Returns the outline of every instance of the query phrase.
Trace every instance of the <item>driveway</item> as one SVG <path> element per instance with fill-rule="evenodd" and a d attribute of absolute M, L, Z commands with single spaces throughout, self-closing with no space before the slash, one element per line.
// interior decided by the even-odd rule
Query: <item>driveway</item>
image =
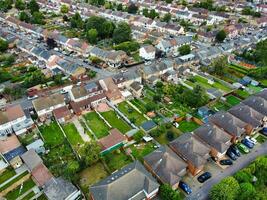
<path fill-rule="evenodd" d="M 249 154 L 241 156 L 238 160 L 233 163 L 235 164 L 229 167 L 224 170 L 221 170 L 220 173 L 215 174 L 215 176 L 213 173 L 213 177 L 202 185 L 199 189 L 195 191 L 190 195 L 186 197 L 186 200 L 203 200 L 208 199 L 208 194 L 213 185 L 217 184 L 219 182 L 224 178 L 232 175 L 241 169 L 245 167 L 258 157 L 262 155 L 267 154 L 267 141 L 260 146 L 256 146 Z"/>

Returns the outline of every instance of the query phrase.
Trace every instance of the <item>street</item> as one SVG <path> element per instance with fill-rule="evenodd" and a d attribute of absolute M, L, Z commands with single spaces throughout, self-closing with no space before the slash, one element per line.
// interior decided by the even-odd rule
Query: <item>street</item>
<path fill-rule="evenodd" d="M 249 154 L 241 156 L 233 165 L 229 167 L 224 170 L 222 170 L 220 174 L 213 175 L 211 179 L 204 183 L 202 187 L 198 190 L 190 195 L 186 196 L 186 200 L 204 200 L 208 199 L 208 196 L 209 192 L 213 185 L 217 184 L 219 182 L 224 178 L 228 176 L 230 176 L 234 174 L 241 169 L 246 167 L 248 165 L 259 156 L 266 154 L 267 154 L 267 140 L 266 142 L 257 147 L 254 148 Z"/>

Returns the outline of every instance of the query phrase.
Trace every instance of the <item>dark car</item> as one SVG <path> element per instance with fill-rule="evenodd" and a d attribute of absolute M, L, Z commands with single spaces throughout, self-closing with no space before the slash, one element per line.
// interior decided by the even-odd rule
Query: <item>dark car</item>
<path fill-rule="evenodd" d="M 223 159 L 225 160 L 221 160 L 218 162 L 222 165 L 231 165 L 234 163 L 229 159 Z"/>
<path fill-rule="evenodd" d="M 250 142 L 246 139 L 244 139 L 240 142 L 243 144 L 247 147 L 251 149 L 254 147 L 254 144 Z"/>
<path fill-rule="evenodd" d="M 226 155 L 230 157 L 232 160 L 236 160 L 237 158 L 234 153 L 230 150 L 228 149 L 226 153 Z"/>
<path fill-rule="evenodd" d="M 192 190 L 189 186 L 189 185 L 182 181 L 179 182 L 179 187 L 187 194 L 191 194 L 192 192 Z"/>
<path fill-rule="evenodd" d="M 236 156 L 240 157 L 241 155 L 241 154 L 237 147 L 233 145 L 229 148 L 231 152 L 232 151 Z"/>
<path fill-rule="evenodd" d="M 197 178 L 197 180 L 201 183 L 203 183 L 212 177 L 211 173 L 210 172 L 206 172 L 204 173 Z"/>

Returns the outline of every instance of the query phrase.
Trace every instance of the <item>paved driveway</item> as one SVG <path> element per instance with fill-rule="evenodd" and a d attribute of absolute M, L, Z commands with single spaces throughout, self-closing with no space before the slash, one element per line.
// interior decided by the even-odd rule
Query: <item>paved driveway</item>
<path fill-rule="evenodd" d="M 235 162 L 233 166 L 231 166 L 224 170 L 221 170 L 219 174 L 214 175 L 213 173 L 213 177 L 202 185 L 202 187 L 195 191 L 190 195 L 185 198 L 188 200 L 203 200 L 208 199 L 208 194 L 212 186 L 219 182 L 224 178 L 232 175 L 241 169 L 247 166 L 248 165 L 259 156 L 266 154 L 267 154 L 267 141 L 261 145 L 256 147 L 248 154 L 241 157 Z"/>

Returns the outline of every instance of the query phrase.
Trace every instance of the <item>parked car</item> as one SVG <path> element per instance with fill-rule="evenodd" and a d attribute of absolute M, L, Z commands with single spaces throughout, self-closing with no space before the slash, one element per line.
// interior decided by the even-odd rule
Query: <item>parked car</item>
<path fill-rule="evenodd" d="M 249 153 L 249 149 L 244 145 L 245 144 L 239 143 L 237 146 L 239 150 L 245 153 Z"/>
<path fill-rule="evenodd" d="M 243 144 L 247 147 L 251 149 L 254 147 L 253 143 L 249 142 L 249 140 L 245 139 L 244 139 L 240 142 Z"/>
<path fill-rule="evenodd" d="M 235 145 L 231 145 L 233 146 L 230 146 L 229 150 L 230 148 L 230 152 L 231 150 L 236 156 L 240 157 L 241 155 L 240 151 L 238 149 Z"/>
<path fill-rule="evenodd" d="M 234 163 L 229 159 L 223 159 L 225 160 L 221 160 L 218 162 L 222 165 L 231 165 Z"/>
<path fill-rule="evenodd" d="M 206 172 L 204 173 L 197 178 L 197 180 L 201 183 L 203 183 L 212 177 L 211 173 L 210 172 Z"/>
<path fill-rule="evenodd" d="M 179 187 L 187 194 L 191 194 L 192 192 L 192 190 L 189 186 L 189 185 L 182 181 L 179 182 Z"/>
<path fill-rule="evenodd" d="M 230 150 L 228 149 L 226 153 L 226 155 L 230 157 L 232 160 L 236 160 L 237 158 L 234 153 Z"/>
<path fill-rule="evenodd" d="M 35 96 L 28 96 L 28 100 L 33 100 L 38 98 L 38 95 L 33 95 Z"/>
<path fill-rule="evenodd" d="M 257 144 L 257 140 L 254 138 L 247 136 L 245 138 L 255 145 Z"/>

